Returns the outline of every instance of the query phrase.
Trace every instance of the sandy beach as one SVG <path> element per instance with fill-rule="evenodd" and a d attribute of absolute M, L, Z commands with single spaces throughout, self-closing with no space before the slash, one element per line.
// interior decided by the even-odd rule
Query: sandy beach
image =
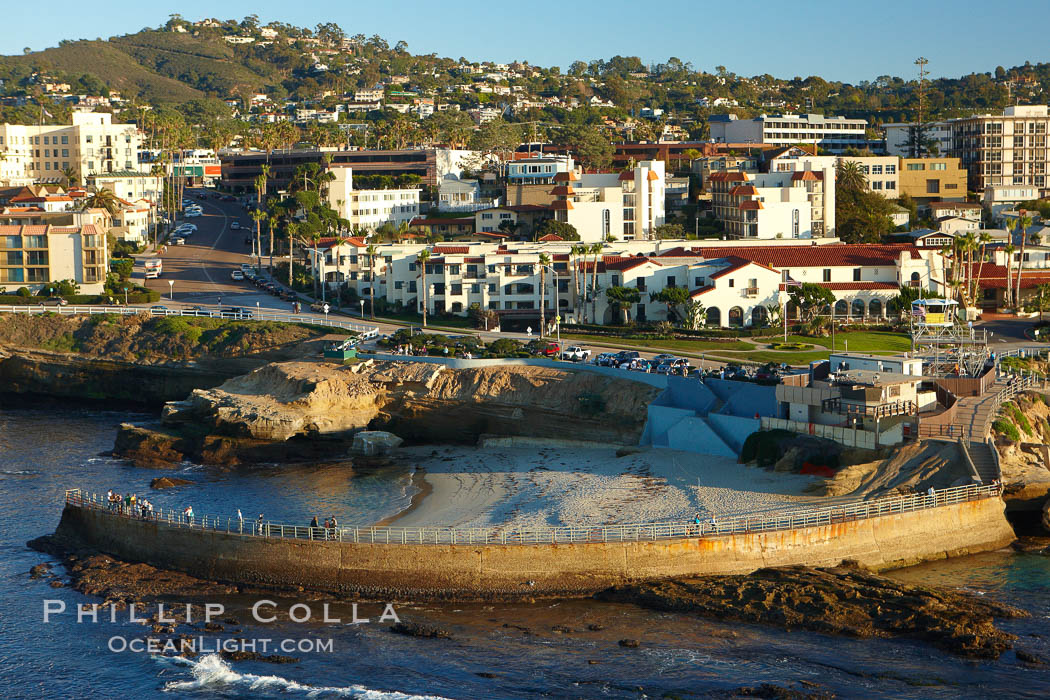
<path fill-rule="evenodd" d="M 534 447 L 467 447 L 425 446 L 400 449 L 399 457 L 419 467 L 412 484 L 421 491 L 412 498 L 412 506 L 382 523 L 400 526 L 470 526 L 511 525 L 520 527 L 645 522 L 674 519 L 691 519 L 698 511 L 702 516 L 761 511 L 822 502 L 818 497 L 804 495 L 804 489 L 815 481 L 814 477 L 777 473 L 739 464 L 731 459 L 658 449 L 617 457 L 615 448 L 543 445 Z"/>

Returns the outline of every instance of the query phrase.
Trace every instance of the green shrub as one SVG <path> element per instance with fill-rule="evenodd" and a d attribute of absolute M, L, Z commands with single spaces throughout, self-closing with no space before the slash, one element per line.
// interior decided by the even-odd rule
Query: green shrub
<path fill-rule="evenodd" d="M 996 432 L 1005 437 L 1013 442 L 1020 442 L 1021 438 L 1020 434 L 1016 426 L 1006 418 L 999 418 L 993 422 L 992 428 Z"/>
<path fill-rule="evenodd" d="M 1031 435 L 1033 432 L 1031 425 L 1027 418 L 1017 405 L 1012 402 L 1007 402 L 1003 407 L 1004 411 L 1012 420 L 1014 424 L 1024 431 L 1025 434 Z"/>
<path fill-rule="evenodd" d="M 17 290 L 16 295 L 23 298 L 29 298 L 33 295 L 28 287 L 22 287 Z"/>

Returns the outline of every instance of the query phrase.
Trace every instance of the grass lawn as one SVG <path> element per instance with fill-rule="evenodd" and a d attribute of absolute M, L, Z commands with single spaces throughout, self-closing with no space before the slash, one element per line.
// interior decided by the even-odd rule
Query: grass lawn
<path fill-rule="evenodd" d="M 899 333 L 873 331 L 849 331 L 835 334 L 835 350 L 844 351 L 848 344 L 848 349 L 853 352 L 881 354 L 892 354 L 909 351 L 911 347 L 909 335 Z M 806 343 L 831 348 L 831 338 L 810 337 L 797 335 L 788 335 L 788 342 L 795 342 Z M 779 336 L 768 336 L 755 339 L 765 343 L 783 342 L 783 335 Z"/>
<path fill-rule="evenodd" d="M 752 344 L 730 339 L 723 341 L 667 339 L 637 339 L 579 334 L 561 333 L 562 341 L 570 340 L 585 344 L 662 349 L 698 353 L 716 350 L 720 351 L 749 350 L 755 346 Z"/>

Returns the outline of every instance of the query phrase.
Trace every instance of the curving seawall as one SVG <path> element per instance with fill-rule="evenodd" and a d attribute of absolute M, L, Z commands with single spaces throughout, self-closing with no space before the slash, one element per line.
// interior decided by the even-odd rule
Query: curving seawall
<path fill-rule="evenodd" d="M 795 565 L 830 566 L 849 558 L 875 570 L 896 568 L 930 560 L 1000 549 L 1015 539 L 1006 518 L 1004 501 L 996 496 L 923 510 L 799 529 L 696 538 L 625 542 L 530 545 L 417 545 L 328 542 L 257 537 L 199 529 L 177 528 L 153 521 L 126 518 L 82 506 L 66 505 L 56 535 L 81 542 L 115 557 L 184 572 L 205 579 L 282 588 L 298 588 L 387 599 L 424 598 L 487 599 L 542 595 L 583 596 L 625 582 L 689 576 L 748 573 L 762 567 Z"/>

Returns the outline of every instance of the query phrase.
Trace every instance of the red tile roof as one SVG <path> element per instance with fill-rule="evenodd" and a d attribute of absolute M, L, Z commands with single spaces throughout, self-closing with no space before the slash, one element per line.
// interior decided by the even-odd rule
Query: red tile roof
<path fill-rule="evenodd" d="M 574 209 L 572 202 L 567 200 L 556 200 L 551 203 L 551 209 L 558 210 L 570 210 Z"/>
<path fill-rule="evenodd" d="M 982 289 L 1005 289 L 1007 285 L 1006 267 L 1000 265 L 986 264 L 981 268 L 981 278 L 979 284 Z M 1021 285 L 1023 289 L 1033 288 L 1045 283 L 1050 283 L 1050 271 L 1026 269 L 1021 276 Z M 1017 271 L 1015 267 L 1010 276 L 1011 286 L 1015 287 L 1017 283 Z"/>
<path fill-rule="evenodd" d="M 564 239 L 556 234 L 551 233 L 543 236 L 544 237 L 538 238 L 539 242 L 557 242 L 564 241 Z"/>
<path fill-rule="evenodd" d="M 741 210 L 760 210 L 764 209 L 764 208 L 760 200 L 746 200 L 741 202 L 737 207 Z"/>
<path fill-rule="evenodd" d="M 443 246 L 439 245 L 432 248 L 431 253 L 436 255 L 449 254 L 466 254 L 470 252 L 469 246 Z"/>
<path fill-rule="evenodd" d="M 919 249 L 910 244 L 830 244 L 826 245 L 756 246 L 726 247 L 699 247 L 688 250 L 680 247 L 661 253 L 659 257 L 676 257 L 708 259 L 735 257 L 749 260 L 778 269 L 797 267 L 876 266 L 894 264 L 902 253 L 906 253 L 913 259 L 920 259 Z"/>
<path fill-rule="evenodd" d="M 807 170 L 805 171 L 797 171 L 792 174 L 792 181 L 819 181 L 823 180 L 823 173 L 818 173 Z"/>
<path fill-rule="evenodd" d="M 757 191 L 753 185 L 738 185 L 733 187 L 729 190 L 728 194 L 736 196 L 747 195 L 756 195 Z"/>
<path fill-rule="evenodd" d="M 559 185 L 552 188 L 551 193 L 552 195 L 561 196 L 566 196 L 573 195 L 575 192 L 571 185 Z"/>

